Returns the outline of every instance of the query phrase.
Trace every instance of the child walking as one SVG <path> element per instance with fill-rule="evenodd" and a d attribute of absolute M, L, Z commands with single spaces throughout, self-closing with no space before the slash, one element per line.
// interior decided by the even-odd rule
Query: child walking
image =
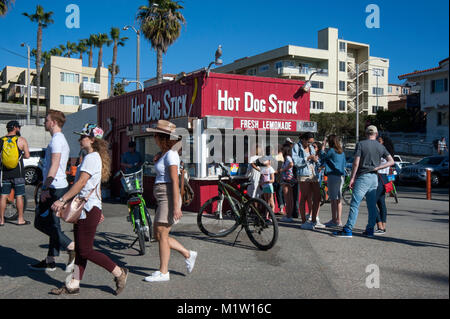
<path fill-rule="evenodd" d="M 265 201 L 268 203 L 272 210 L 273 212 L 275 208 L 274 197 L 274 189 L 273 184 L 275 180 L 274 174 L 275 172 L 273 168 L 271 167 L 270 160 L 267 160 L 261 164 L 265 165 L 261 168 L 261 176 L 260 183 Z"/>

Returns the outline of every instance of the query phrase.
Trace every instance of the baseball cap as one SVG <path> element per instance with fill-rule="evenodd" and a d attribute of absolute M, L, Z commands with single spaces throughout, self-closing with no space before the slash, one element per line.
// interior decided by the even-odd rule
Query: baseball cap
<path fill-rule="evenodd" d="M 21 127 L 18 121 L 14 120 L 10 121 L 9 121 L 6 126 L 7 130 L 11 130 L 16 127 L 20 128 Z"/>
<path fill-rule="evenodd" d="M 285 143 L 295 144 L 294 143 L 292 140 L 293 139 L 288 138 L 285 140 Z"/>
<path fill-rule="evenodd" d="M 371 125 L 367 127 L 366 130 L 366 134 L 378 134 L 378 131 L 376 126 L 372 125 Z"/>
<path fill-rule="evenodd" d="M 95 124 L 92 124 L 86 123 L 83 127 L 81 131 L 82 132 L 75 132 L 73 133 L 79 135 L 83 136 L 96 137 L 94 138 L 102 139 L 104 133 L 102 129 Z"/>

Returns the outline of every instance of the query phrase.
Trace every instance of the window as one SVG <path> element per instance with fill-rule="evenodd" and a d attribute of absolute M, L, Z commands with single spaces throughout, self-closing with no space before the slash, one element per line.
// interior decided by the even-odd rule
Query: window
<path fill-rule="evenodd" d="M 437 115 L 437 125 L 441 126 L 448 126 L 449 122 L 449 113 L 447 112 L 438 112 Z"/>
<path fill-rule="evenodd" d="M 61 82 L 74 83 L 79 83 L 79 78 L 80 78 L 79 74 L 71 73 L 60 72 L 61 80 Z"/>
<path fill-rule="evenodd" d="M 283 67 L 283 62 L 281 61 L 279 61 L 275 63 L 275 69 L 278 69 Z"/>
<path fill-rule="evenodd" d="M 346 82 L 344 81 L 339 81 L 339 91 L 345 91 L 346 89 L 345 90 Z"/>
<path fill-rule="evenodd" d="M 267 72 L 269 69 L 269 65 L 267 64 L 265 65 L 263 65 L 258 68 L 258 72 L 261 73 Z"/>
<path fill-rule="evenodd" d="M 392 86 L 389 86 L 388 89 L 388 93 L 392 93 Z"/>
<path fill-rule="evenodd" d="M 431 93 L 439 93 L 448 91 L 448 79 L 446 78 L 444 79 L 432 80 L 431 83 Z"/>
<path fill-rule="evenodd" d="M 321 81 L 311 81 L 311 86 L 312 88 L 323 89 L 324 87 L 324 83 Z"/>
<path fill-rule="evenodd" d="M 340 61 L 339 64 L 339 71 L 344 72 L 346 71 L 346 62 L 342 61 Z"/>
<path fill-rule="evenodd" d="M 346 111 L 346 101 L 344 101 L 340 100 L 339 103 L 339 111 Z"/>
<path fill-rule="evenodd" d="M 83 82 L 89 82 L 89 77 L 83 77 Z"/>
<path fill-rule="evenodd" d="M 377 111 L 382 110 L 383 110 L 383 107 L 381 106 L 372 106 L 372 113 L 377 113 Z"/>
<path fill-rule="evenodd" d="M 402 94 L 405 95 L 409 94 L 409 89 L 407 88 L 402 88 Z"/>
<path fill-rule="evenodd" d="M 323 110 L 324 108 L 324 102 L 322 101 L 311 101 L 311 109 Z"/>
<path fill-rule="evenodd" d="M 346 52 L 346 43 L 344 42 L 339 42 L 339 48 L 340 52 Z"/>
<path fill-rule="evenodd" d="M 384 69 L 374 68 L 373 71 L 373 76 L 382 77 L 384 77 Z"/>
<path fill-rule="evenodd" d="M 77 96 L 69 96 L 61 95 L 60 98 L 60 104 L 65 105 L 79 105 L 79 97 Z"/>
<path fill-rule="evenodd" d="M 373 89 L 372 91 L 373 95 L 380 96 L 380 95 L 384 95 L 384 89 L 382 88 L 376 87 L 371 88 Z"/>
<path fill-rule="evenodd" d="M 247 71 L 247 75 L 256 75 L 256 68 L 252 68 L 248 70 Z"/>

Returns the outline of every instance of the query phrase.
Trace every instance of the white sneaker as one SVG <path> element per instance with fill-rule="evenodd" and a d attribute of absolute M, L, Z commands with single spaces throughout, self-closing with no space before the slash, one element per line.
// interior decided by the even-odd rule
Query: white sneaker
<path fill-rule="evenodd" d="M 143 279 L 148 282 L 159 282 L 168 281 L 170 280 L 170 276 L 168 271 L 166 274 L 164 274 L 159 271 L 155 271 L 157 272 L 152 273 L 152 275 L 144 278 L 146 279 Z"/>
<path fill-rule="evenodd" d="M 307 221 L 307 222 L 301 225 L 300 228 L 302 229 L 313 230 L 314 228 L 314 224 L 311 222 Z"/>
<path fill-rule="evenodd" d="M 282 217 L 280 221 L 282 222 L 286 222 L 289 223 L 293 222 L 293 219 L 286 216 L 285 216 L 283 217 Z"/>
<path fill-rule="evenodd" d="M 197 252 L 195 251 L 190 251 L 190 257 L 185 259 L 186 266 L 188 273 L 191 273 L 193 270 L 197 256 Z"/>
<path fill-rule="evenodd" d="M 308 221 L 312 221 L 312 215 L 310 214 L 306 214 L 306 220 Z"/>
<path fill-rule="evenodd" d="M 321 223 L 320 222 L 318 218 L 314 224 L 313 222 L 313 227 L 319 229 L 323 229 L 327 227 Z"/>

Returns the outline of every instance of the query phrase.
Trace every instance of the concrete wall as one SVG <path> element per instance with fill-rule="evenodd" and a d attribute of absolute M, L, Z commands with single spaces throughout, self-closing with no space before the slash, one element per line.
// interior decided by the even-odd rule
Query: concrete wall
<path fill-rule="evenodd" d="M 37 126 L 33 125 L 25 126 L 27 125 L 21 127 L 21 134 L 28 142 L 29 147 L 38 148 L 46 148 L 51 139 L 50 133 L 46 132 L 44 126 Z M 7 134 L 6 125 L 0 125 L 0 135 L 3 136 Z"/>
<path fill-rule="evenodd" d="M 78 141 L 79 135 L 72 133 L 75 131 L 80 132 L 83 127 L 85 123 L 97 124 L 97 106 L 91 108 L 74 113 L 66 116 L 66 122 L 63 128 L 63 132 L 68 142 L 70 148 L 70 152 L 69 157 L 78 157 L 80 149 L 80 145 Z"/>

